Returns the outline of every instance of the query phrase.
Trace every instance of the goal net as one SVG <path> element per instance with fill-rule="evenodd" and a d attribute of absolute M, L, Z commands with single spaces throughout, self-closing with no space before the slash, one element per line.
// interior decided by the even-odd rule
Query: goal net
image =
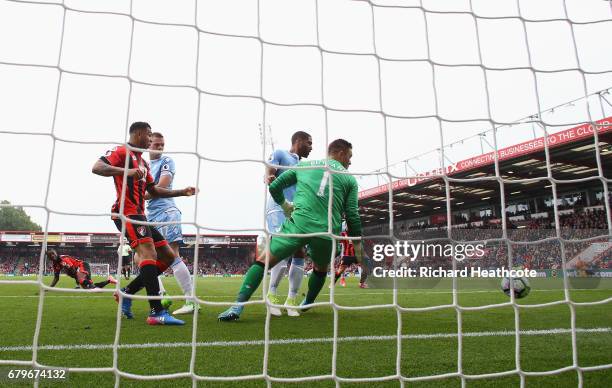
<path fill-rule="evenodd" d="M 108 277 L 110 274 L 110 265 L 107 263 L 91 263 L 90 265 L 91 271 L 91 275 L 94 276 L 104 276 Z"/>
<path fill-rule="evenodd" d="M 491 238 L 505 247 L 510 268 L 515 247 L 505 210 L 515 187 L 542 181 L 551 191 L 554 228 L 546 240 L 567 243 L 559 218 L 562 210 L 557 193 L 561 185 L 599 182 L 606 227 L 597 237 L 612 238 L 609 184 L 611 176 L 604 168 L 609 152 L 601 136 L 611 126 L 609 89 L 612 85 L 612 2 L 591 0 L 503 1 L 468 0 L 460 1 L 279 0 L 239 1 L 139 1 L 109 2 L 0 0 L 0 82 L 0 138 L 4 148 L 25 151 L 33 147 L 30 137 L 49 142 L 51 151 L 42 153 L 44 177 L 28 190 L 42 192 L 42 197 L 0 207 L 28 206 L 46 213 L 45 238 L 52 218 L 102 216 L 75 200 L 66 212 L 54 198 L 77 183 L 70 179 L 76 161 L 58 162 L 69 146 L 78 146 L 98 156 L 105 144 L 124 144 L 130 122 L 176 110 L 171 120 L 158 119 L 168 128 L 185 127 L 194 131 L 176 129 L 185 146 L 178 154 L 197 159 L 196 177 L 206 195 L 196 198 L 191 221 L 182 222 L 197 228 L 196 242 L 206 228 L 222 233 L 255 229 L 239 224 L 229 228 L 212 225 L 197 211 L 206 205 L 233 209 L 252 193 L 248 187 L 231 187 L 240 197 L 205 192 L 210 185 L 203 174 L 216 168 L 212 183 L 233 165 L 252 163 L 259 181 L 273 142 L 263 139 L 264 148 L 240 146 L 244 143 L 259 144 L 259 135 L 272 125 L 278 141 L 281 127 L 308 128 L 321 150 L 331 141 L 342 136 L 353 143 L 355 154 L 350 172 L 357 177 L 364 199 L 371 188 L 387 194 L 386 208 L 368 211 L 363 218 L 372 236 L 398 242 L 399 222 L 409 209 L 416 218 L 421 206 L 437 207 L 445 213 L 443 239 L 455 243 L 453 209 L 461 204 L 453 188 L 494 182 L 501 210 L 498 235 Z M 198 331 L 208 318 L 195 314 L 188 347 L 192 350 L 183 372 L 169 374 L 125 372 L 119 362 L 121 315 L 118 309 L 110 363 L 97 367 L 68 368 L 73 373 L 112 372 L 117 387 L 125 380 L 190 379 L 194 387 L 200 382 L 264 381 L 267 385 L 324 381 L 332 384 L 397 382 L 401 387 L 413 382 L 452 379 L 462 382 L 513 376 L 524 386 L 527 378 L 573 373 L 582 387 L 585 373 L 612 369 L 611 362 L 584 366 L 579 359 L 577 309 L 610 305 L 611 297 L 596 301 L 572 300 L 568 277 L 563 277 L 563 298 L 530 305 L 520 304 L 512 293 L 507 302 L 475 306 L 461 304 L 457 280 L 452 281 L 452 302 L 442 305 L 410 308 L 401 304 L 397 286 L 391 289 L 392 302 L 354 307 L 338 303 L 335 286 L 315 306 L 332 309 L 333 330 L 330 373 L 276 377 L 270 370 L 271 345 L 284 343 L 273 340 L 269 298 L 253 299 L 248 305 L 266 305 L 262 368 L 255 374 L 213 376 L 198 374 Z M 397 316 L 396 351 L 386 373 L 370 377 L 348 377 L 338 374 L 340 345 L 351 333 L 341 333 L 340 312 L 391 310 Z M 593 154 L 589 174 L 573 179 L 558 179 L 552 171 L 556 161 L 550 158 L 552 143 L 543 140 L 542 174 L 518 179 L 500 173 L 502 147 L 551 135 L 579 126 L 587 128 Z M 451 309 L 456 320 L 456 331 L 445 335 L 456 340 L 456 351 L 451 356 L 458 366 L 450 372 L 408 376 L 403 363 L 407 356 L 404 314 L 434 311 Z M 513 347 L 498 350 L 513 356 L 513 365 L 502 372 L 467 373 L 464 368 L 465 315 L 511 307 Z M 571 357 L 567 364 L 550 370 L 529 370 L 522 362 L 523 311 L 547 307 L 565 305 L 569 312 L 562 334 L 571 338 Z M 40 292 L 30 360 L 0 359 L 0 365 L 46 367 L 39 358 L 41 331 L 50 293 L 84 291 L 50 289 L 42 278 L 46 240 L 41 245 L 39 277 L 35 280 L 0 280 L 1 286 L 36 285 Z M 466 136 L 478 143 L 482 154 L 490 155 L 492 168 L 487 173 L 469 178 L 453 178 L 452 173 L 463 156 L 457 151 Z M 423 178 L 439 180 L 435 203 L 424 203 L 417 191 L 412 206 L 396 208 L 397 190 Z M 196 301 L 207 309 L 233 305 L 199 296 Z M 245 208 L 235 212 L 243 219 L 260 218 L 264 210 Z M 93 274 L 109 274 L 109 264 L 92 264 Z M 560 271 L 572 259 L 560 248 Z M 149 97 L 165 101 L 153 109 L 145 103 Z M 200 258 L 196 246 L 192 273 L 197 273 Z M 272 237 L 262 224 L 255 227 L 268 238 Z M 261 287 L 265 290 L 269 281 L 266 273 Z M 458 262 L 452 261 L 449 268 L 458 269 Z M 134 300 L 148 299 L 136 294 Z"/>

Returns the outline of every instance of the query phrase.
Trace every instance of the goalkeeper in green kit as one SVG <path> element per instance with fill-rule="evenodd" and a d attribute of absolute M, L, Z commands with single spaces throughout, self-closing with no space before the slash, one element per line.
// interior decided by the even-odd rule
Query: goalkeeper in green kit
<path fill-rule="evenodd" d="M 328 232 L 328 210 L 330 190 L 329 186 L 331 178 L 333 184 L 332 213 L 331 217 L 332 223 L 331 231 L 335 235 L 340 235 L 343 215 L 345 215 L 350 238 L 361 236 L 361 223 L 358 211 L 358 186 L 355 178 L 348 174 L 336 174 L 332 171 L 345 172 L 349 166 L 352 155 L 352 144 L 342 139 L 338 139 L 329 144 L 327 161 L 330 171 L 326 170 L 326 160 L 322 160 L 298 163 L 298 167 L 321 167 L 312 169 L 287 170 L 270 184 L 269 191 L 275 201 L 281 205 L 287 217 L 280 231 L 281 236 L 274 236 L 270 244 L 269 269 L 308 243 L 310 251 L 310 256 L 314 266 L 308 282 L 308 292 L 301 305 L 313 304 L 324 284 L 332 256 L 332 250 L 335 240 L 328 236 L 304 237 L 286 237 L 282 234 L 303 234 Z M 247 272 L 237 298 L 237 302 L 247 302 L 258 287 L 264 275 L 266 256 L 264 252 L 251 266 Z M 217 316 L 220 321 L 229 321 L 238 320 L 244 308 L 244 305 L 235 305 Z M 283 189 L 297 184 L 293 205 L 286 201 L 283 193 Z M 363 262 L 363 255 L 361 240 L 354 240 L 355 254 L 359 263 Z"/>

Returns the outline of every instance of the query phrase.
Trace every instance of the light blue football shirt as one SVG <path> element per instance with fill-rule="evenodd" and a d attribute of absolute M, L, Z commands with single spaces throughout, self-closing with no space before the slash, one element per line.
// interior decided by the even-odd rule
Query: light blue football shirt
<path fill-rule="evenodd" d="M 300 159 L 298 155 L 290 152 L 286 150 L 275 150 L 271 156 L 269 163 L 282 166 L 293 166 L 297 165 Z M 295 194 L 296 190 L 296 186 L 294 185 L 283 191 L 287 201 L 293 201 Z M 276 177 L 280 176 L 287 169 L 278 168 L 275 174 Z"/>
<path fill-rule="evenodd" d="M 286 150 L 275 150 L 270 157 L 269 162 L 270 163 L 281 166 L 293 166 L 297 165 L 300 159 L 298 155 L 290 152 Z M 296 190 L 296 186 L 294 185 L 283 190 L 284 195 L 287 201 L 293 201 L 295 194 Z M 267 211 L 269 215 L 271 211 L 272 212 L 282 211 L 281 207 L 270 197 L 267 204 Z M 279 167 L 274 175 L 278 178 L 286 169 L 281 168 Z"/>
<path fill-rule="evenodd" d="M 151 169 L 151 174 L 154 178 L 154 182 L 157 186 L 161 177 L 165 175 L 171 175 L 173 181 L 173 179 L 176 171 L 174 161 L 169 157 L 163 156 L 158 159 L 150 161 Z M 170 208 L 176 208 L 176 206 L 173 198 L 155 198 L 148 201 L 147 208 L 148 217 L 153 218 L 158 214 L 167 210 Z M 172 180 L 170 184 L 167 188 L 172 190 Z"/>

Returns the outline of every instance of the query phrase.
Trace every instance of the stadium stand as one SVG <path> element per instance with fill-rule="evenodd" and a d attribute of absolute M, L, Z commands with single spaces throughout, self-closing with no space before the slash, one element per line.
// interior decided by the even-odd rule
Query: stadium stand
<path fill-rule="evenodd" d="M 198 275 L 204 276 L 227 276 L 244 274 L 254 257 L 256 249 L 256 236 L 200 236 Z M 116 274 L 118 263 L 117 249 L 119 242 L 119 234 L 78 234 L 48 233 L 48 246 L 57 250 L 59 254 L 71 255 L 92 263 L 109 264 L 111 274 Z M 0 273 L 12 275 L 38 274 L 43 234 L 39 232 L 0 232 Z M 193 271 L 193 261 L 195 250 L 195 235 L 185 235 L 185 244 L 181 247 L 181 251 L 190 271 Z M 44 274 L 51 274 L 51 267 L 47 265 Z"/>
<path fill-rule="evenodd" d="M 582 240 L 607 234 L 607 225 L 605 219 L 605 212 L 601 209 L 587 209 L 576 207 L 570 209 L 573 213 L 560 216 L 561 235 L 570 241 L 565 243 L 566 256 L 569 268 L 576 268 L 576 258 L 594 246 L 598 247 L 588 261 L 582 260 L 584 266 L 589 269 L 609 269 L 612 246 L 607 237 L 586 241 L 573 242 L 570 240 Z M 557 241 L 547 241 L 531 245 L 511 244 L 513 252 L 513 263 L 533 269 L 561 269 L 561 243 Z M 526 214 L 523 221 L 510 224 L 508 233 L 512 241 L 523 242 L 532 242 L 556 236 L 552 213 L 546 218 L 531 219 L 531 214 Z M 454 239 L 461 241 L 483 241 L 500 237 L 501 223 L 476 220 L 470 220 L 466 225 L 454 226 L 451 234 Z M 446 225 L 421 224 L 402 228 L 404 224 L 400 222 L 395 225 L 397 239 L 417 241 L 431 239 L 445 239 L 448 235 Z M 485 255 L 473 264 L 483 267 L 496 268 L 508 265 L 507 248 L 506 244 L 494 242 L 486 245 Z M 433 257 L 426 260 L 420 259 L 414 266 L 429 265 L 447 267 L 451 265 L 451 261 L 440 257 Z M 372 256 L 372 245 L 380 239 L 367 239 L 366 249 Z M 459 263 L 459 267 L 470 266 L 470 261 Z M 379 226 L 376 230 L 379 234 L 381 230 Z M 386 260 L 391 265 L 391 257 Z"/>
<path fill-rule="evenodd" d="M 556 190 L 560 237 L 567 241 L 562 242 L 557 239 L 552 187 L 547 175 L 547 165 L 542 138 L 534 139 L 499 150 L 499 174 L 504 180 L 506 209 L 501 208 L 500 188 L 495 176 L 493 151 L 453 163 L 449 161 L 445 167 L 448 177 L 466 179 L 492 178 L 487 180 L 449 181 L 451 212 L 450 223 L 447 217 L 446 184 L 440 175 L 443 169 L 434 169 L 411 178 L 393 180 L 393 236 L 397 240 L 421 241 L 451 239 L 458 241 L 482 241 L 486 243 L 485 255 L 477 260 L 466 260 L 458 264 L 458 268 L 474 265 L 496 268 L 509 265 L 508 251 L 512 250 L 512 264 L 537 269 L 555 270 L 562 268 L 562 244 L 566 255 L 566 268 L 594 270 L 610 268 L 612 246 L 609 236 L 603 187 L 599 179 L 584 180 L 580 182 L 557 183 Z M 550 174 L 556 179 L 570 181 L 592 175 L 597 168 L 591 125 L 584 125 L 566 129 L 551 136 L 556 137 L 557 143 L 549 146 Z M 359 196 L 365 236 L 370 236 L 365 245 L 371 255 L 374 243 L 389 244 L 389 186 L 384 184 L 361 192 Z M 612 158 L 603 156 L 612 153 L 611 117 L 599 120 L 599 143 L 601 158 L 601 168 L 604 173 L 612 170 Z M 428 265 L 450 268 L 451 260 L 434 256 L 405 265 L 419 266 Z M 510 244 L 487 240 L 502 239 L 504 214 Z M 391 267 L 393 258 L 387 256 L 386 265 Z"/>

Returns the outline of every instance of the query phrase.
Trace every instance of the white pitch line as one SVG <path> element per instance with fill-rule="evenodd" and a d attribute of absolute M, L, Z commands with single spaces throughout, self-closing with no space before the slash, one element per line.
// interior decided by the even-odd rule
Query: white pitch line
<path fill-rule="evenodd" d="M 113 344 L 80 344 L 78 345 L 47 345 L 39 346 L 38 350 L 96 350 L 113 349 Z M 246 340 L 238 341 L 195 342 L 195 347 L 227 347 L 250 346 L 261 346 L 265 344 L 265 340 Z M 173 342 L 170 343 L 119 344 L 117 349 L 177 348 L 192 347 L 192 342 Z M 329 343 L 333 342 L 332 336 L 322 338 L 305 338 L 270 340 L 269 345 L 305 344 L 320 343 Z M 397 336 L 389 335 L 385 336 L 358 336 L 338 337 L 338 342 L 368 341 L 382 341 L 397 340 Z M 432 334 L 416 334 L 402 335 L 402 339 L 413 339 L 420 340 L 457 338 L 458 333 L 434 333 Z M 526 330 L 520 331 L 521 335 L 529 336 L 550 335 L 567 334 L 571 333 L 571 329 L 556 328 L 545 330 Z M 462 334 L 463 337 L 482 337 L 515 336 L 515 331 L 488 331 L 486 332 L 467 332 Z M 612 333 L 612 327 L 600 327 L 598 328 L 577 328 L 576 333 Z M 32 345 L 16 346 L 0 347 L 0 352 L 23 351 L 32 351 Z"/>
<path fill-rule="evenodd" d="M 373 295 L 392 295 L 392 290 L 385 292 L 339 292 L 341 293 L 336 292 L 334 296 L 349 297 L 355 297 Z M 415 295 L 448 294 L 452 294 L 453 290 L 431 291 L 427 291 L 420 289 L 412 292 L 398 292 L 398 295 Z M 102 295 L 70 295 L 69 293 L 62 295 L 46 295 L 45 298 L 110 298 L 111 294 L 110 293 L 106 296 Z M 458 289 L 457 294 L 499 293 L 501 290 L 473 290 L 467 291 Z M 200 295 L 199 299 L 216 298 L 235 298 L 237 295 Z M 0 298 L 39 298 L 39 295 L 0 295 Z M 532 289 L 530 293 L 539 292 L 559 292 L 564 290 L 562 289 L 546 289 L 536 290 Z M 570 289 L 570 291 L 612 291 L 612 289 Z M 328 293 L 321 293 L 318 295 L 331 295 Z"/>

